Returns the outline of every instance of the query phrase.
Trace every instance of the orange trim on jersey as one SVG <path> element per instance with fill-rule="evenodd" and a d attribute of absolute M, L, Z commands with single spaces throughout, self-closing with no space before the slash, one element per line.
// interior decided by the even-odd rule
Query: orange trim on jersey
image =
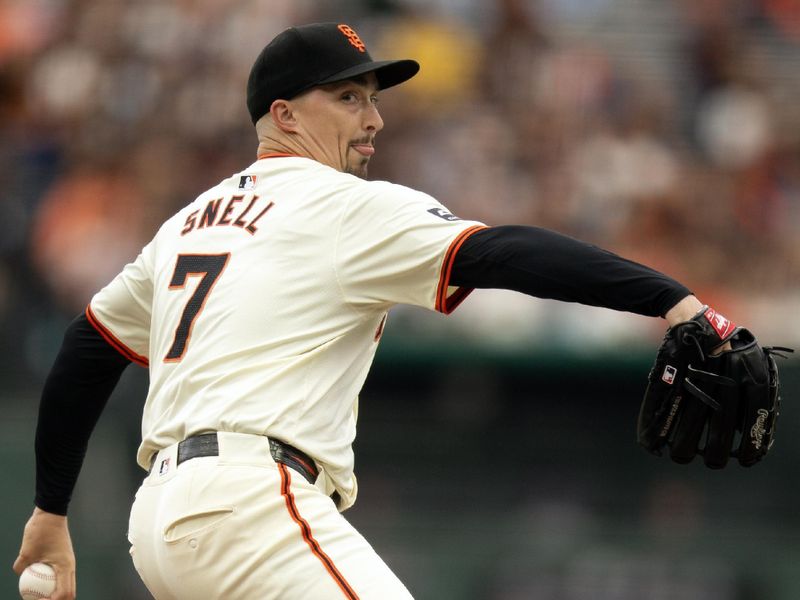
<path fill-rule="evenodd" d="M 449 315 L 473 290 L 473 288 L 458 288 L 452 295 L 448 296 L 447 291 L 454 261 L 458 251 L 466 240 L 476 232 L 487 228 L 487 226 L 475 225 L 462 231 L 453 241 L 446 252 L 441 271 L 436 295 L 435 310 Z"/>
<path fill-rule="evenodd" d="M 284 497 L 288 511 L 292 519 L 300 528 L 302 537 L 313 553 L 317 557 L 340 588 L 348 600 L 359 600 L 358 596 L 327 554 L 321 548 L 319 544 L 314 538 L 308 522 L 300 516 L 294 497 L 290 489 L 291 477 L 288 467 L 282 463 L 277 464 L 281 474 L 281 493 Z"/>
<path fill-rule="evenodd" d="M 257 156 L 258 161 L 259 160 L 267 158 L 286 157 L 301 157 L 299 154 L 272 152 L 274 153 L 265 153 Z"/>
<path fill-rule="evenodd" d="M 110 345 L 127 359 L 143 367 L 149 367 L 149 361 L 147 357 L 140 355 L 131 349 L 121 341 L 102 324 L 93 312 L 89 304 L 84 311 L 89 322 Z"/>

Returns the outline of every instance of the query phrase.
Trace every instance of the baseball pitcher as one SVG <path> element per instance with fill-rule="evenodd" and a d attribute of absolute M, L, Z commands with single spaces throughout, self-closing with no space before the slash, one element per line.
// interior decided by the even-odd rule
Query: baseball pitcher
<path fill-rule="evenodd" d="M 639 422 L 640 442 L 654 453 L 666 448 L 682 463 L 702 452 L 709 466 L 722 467 L 730 454 L 751 465 L 766 454 L 772 442 L 778 404 L 777 373 L 771 351 L 760 348 L 752 335 L 701 304 L 686 287 L 667 276 L 596 247 L 543 229 L 517 226 L 491 227 L 456 216 L 432 196 L 400 185 L 364 179 L 383 124 L 377 105 L 379 93 L 414 76 L 419 67 L 414 60 L 373 61 L 358 33 L 345 24 L 323 23 L 287 29 L 270 42 L 254 61 L 247 86 L 247 106 L 258 137 L 257 160 L 197 197 L 164 223 L 136 259 L 94 297 L 70 326 L 43 390 L 36 439 L 35 511 L 26 525 L 15 572 L 36 561 L 52 564 L 58 577 L 53 600 L 69 600 L 75 597 L 75 561 L 65 517 L 92 430 L 123 370 L 132 362 L 148 369 L 150 382 L 142 419 L 142 439 L 137 459 L 145 475 L 132 507 L 128 532 L 134 565 L 153 596 L 159 600 L 236 599 L 409 599 L 412 595 L 343 515 L 358 496 L 353 450 L 360 391 L 375 354 L 389 309 L 406 303 L 450 314 L 474 288 L 504 288 L 538 297 L 581 303 L 665 318 L 670 328 L 656 361 Z"/>

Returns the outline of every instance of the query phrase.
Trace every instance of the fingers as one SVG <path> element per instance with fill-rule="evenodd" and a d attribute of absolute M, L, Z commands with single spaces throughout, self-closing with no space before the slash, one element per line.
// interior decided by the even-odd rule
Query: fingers
<path fill-rule="evenodd" d="M 735 435 L 737 420 L 737 407 L 739 400 L 737 389 L 733 389 L 718 387 L 715 395 L 722 405 L 721 410 L 711 412 L 709 422 L 707 439 L 703 455 L 705 464 L 710 468 L 717 469 L 724 468 L 728 462 Z"/>
<path fill-rule="evenodd" d="M 21 575 L 24 570 L 33 561 L 23 557 L 20 553 L 12 565 L 12 569 L 17 576 Z"/>
<path fill-rule="evenodd" d="M 57 580 L 55 593 L 51 596 L 49 600 L 74 600 L 76 596 L 76 586 L 75 573 L 74 569 L 60 569 L 55 566 Z"/>
<path fill-rule="evenodd" d="M 685 464 L 691 462 L 698 452 L 700 441 L 706 425 L 708 414 L 711 409 L 694 397 L 685 396 L 682 410 L 680 414 L 678 423 L 675 428 L 674 436 L 670 442 L 670 456 L 676 463 Z"/>

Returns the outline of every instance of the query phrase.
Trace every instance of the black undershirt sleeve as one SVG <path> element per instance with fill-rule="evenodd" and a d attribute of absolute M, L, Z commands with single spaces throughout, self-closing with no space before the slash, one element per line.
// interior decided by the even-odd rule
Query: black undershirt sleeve
<path fill-rule="evenodd" d="M 595 246 L 546 229 L 523 226 L 498 226 L 481 230 L 470 236 L 463 244 L 456 255 L 450 279 L 451 285 L 464 287 L 510 289 L 540 298 L 553 299 L 631 312 L 647 316 L 662 316 L 683 298 L 691 294 L 688 289 L 673 279 L 652 269 Z"/>
<path fill-rule="evenodd" d="M 449 282 L 460 287 L 510 289 L 533 296 L 598 306 L 650 316 L 661 316 L 691 291 L 674 280 L 656 271 L 594 246 L 545 229 L 520 226 L 500 226 L 478 231 L 467 239 L 457 253 Z M 36 454 L 36 506 L 49 512 L 65 515 L 84 459 L 90 436 L 109 398 L 129 360 L 117 352 L 92 326 L 84 315 L 80 315 L 68 326 L 62 346 L 44 386 L 41 398 L 35 444 Z"/>
<path fill-rule="evenodd" d="M 89 438 L 106 404 L 124 369 L 130 362 L 105 341 L 83 314 L 74 319 L 65 333 L 63 343 L 45 383 L 41 397 L 35 441 L 36 463 L 36 506 L 51 513 L 66 515 L 69 502 L 85 456 Z"/>

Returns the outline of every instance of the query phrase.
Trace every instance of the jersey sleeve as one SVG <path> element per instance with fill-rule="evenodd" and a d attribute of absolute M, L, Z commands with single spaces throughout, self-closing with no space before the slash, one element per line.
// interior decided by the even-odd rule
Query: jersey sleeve
<path fill-rule="evenodd" d="M 410 304 L 450 314 L 473 289 L 450 286 L 449 280 L 453 262 L 459 247 L 471 234 L 486 227 L 483 223 L 460 219 L 431 196 L 405 187 L 384 182 L 370 182 L 365 193 L 352 194 L 344 211 L 337 236 L 335 263 L 340 286 L 347 302 L 355 306 Z"/>
<path fill-rule="evenodd" d="M 86 310 L 86 315 L 92 325 L 116 350 L 130 360 L 142 366 L 148 366 L 153 287 L 152 243 L 147 245 L 135 260 L 127 265 L 109 284 L 95 294 Z"/>

